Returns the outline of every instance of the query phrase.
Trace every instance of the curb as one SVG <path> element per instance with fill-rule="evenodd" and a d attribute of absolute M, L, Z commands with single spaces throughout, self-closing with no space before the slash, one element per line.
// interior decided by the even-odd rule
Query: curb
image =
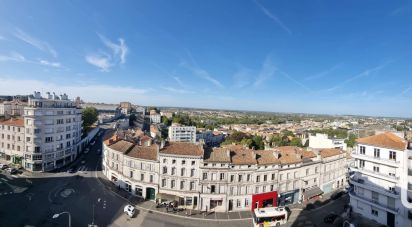
<path fill-rule="evenodd" d="M 140 205 L 135 205 L 136 208 L 146 211 L 150 213 L 155 213 L 163 215 L 170 216 L 178 218 L 194 220 L 207 221 L 223 222 L 240 221 L 245 221 L 252 220 L 252 218 L 234 219 L 215 219 L 197 218 L 191 217 L 178 215 L 169 213 L 162 212 L 160 211 L 154 210 L 139 206 Z M 104 188 L 125 201 L 129 202 L 130 201 L 126 198 L 125 198 L 114 191 L 109 189 L 106 186 L 102 181 L 101 183 L 100 177 L 97 176 L 97 180 L 104 186 Z"/>

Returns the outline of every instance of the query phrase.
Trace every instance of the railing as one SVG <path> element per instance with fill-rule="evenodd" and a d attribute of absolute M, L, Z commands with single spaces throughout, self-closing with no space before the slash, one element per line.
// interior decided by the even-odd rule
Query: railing
<path fill-rule="evenodd" d="M 383 204 L 376 200 L 375 200 L 368 198 L 361 194 L 358 195 L 355 191 L 351 191 L 349 192 L 350 196 L 356 197 L 358 200 L 362 200 L 368 203 L 373 206 L 378 206 L 386 210 L 388 210 L 397 214 L 399 210 L 399 208 L 394 207 Z"/>
<path fill-rule="evenodd" d="M 368 175 L 377 175 L 379 179 L 379 177 L 384 177 L 388 179 L 390 179 L 390 181 L 399 180 L 399 177 L 395 176 L 393 176 L 381 173 L 381 172 L 372 171 L 364 168 L 354 167 L 350 167 L 353 169 L 362 173 L 366 173 Z"/>
<path fill-rule="evenodd" d="M 401 162 L 400 161 L 392 160 L 394 159 L 389 159 L 378 157 L 368 155 L 364 154 L 360 154 L 359 152 L 353 152 L 352 155 L 359 156 L 363 157 L 364 158 L 380 161 L 384 162 L 388 162 L 393 164 L 397 164 Z"/>
<path fill-rule="evenodd" d="M 350 178 L 350 182 L 354 184 L 361 184 L 365 187 L 367 187 L 371 189 L 372 190 L 381 192 L 383 195 L 384 193 L 388 195 L 388 196 L 393 195 L 390 197 L 394 197 L 398 198 L 400 194 L 399 193 L 399 192 L 395 190 L 391 190 L 385 189 L 384 188 L 379 186 L 380 185 L 375 185 L 367 183 L 366 183 L 365 179 L 363 179 L 359 177 L 353 176 L 355 177 Z"/>

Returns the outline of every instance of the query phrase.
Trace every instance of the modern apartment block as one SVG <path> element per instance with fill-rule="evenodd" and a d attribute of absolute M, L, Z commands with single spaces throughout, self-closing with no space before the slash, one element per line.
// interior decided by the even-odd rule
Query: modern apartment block
<path fill-rule="evenodd" d="M 408 185 L 408 196 L 412 198 L 409 185 L 405 182 L 409 180 L 406 171 L 408 164 L 404 165 L 406 159 L 410 157 L 411 150 L 409 150 L 407 141 L 400 137 L 392 133 L 387 133 L 361 138 L 357 140 L 357 147 L 352 156 L 355 160 L 355 166 L 351 168 L 355 173 L 350 179 L 350 183 L 354 185 L 354 189 L 350 194 L 350 202 L 354 212 L 388 226 L 412 226 L 412 214 L 402 205 L 400 196 L 401 192 L 401 187 Z"/>
<path fill-rule="evenodd" d="M 74 160 L 80 148 L 80 144 L 82 132 L 82 127 L 81 110 L 75 107 L 75 105 L 65 94 L 58 96 L 54 94 L 47 93 L 46 97 L 42 97 L 40 92 L 34 92 L 34 95 L 30 97 L 27 104 L 24 108 L 23 114 L 20 118 L 7 120 L 0 123 L 1 145 L 0 153 L 3 153 L 4 159 L 20 164 L 26 169 L 30 171 L 49 171 L 69 163 Z"/>
<path fill-rule="evenodd" d="M 170 127 L 169 126 L 168 133 L 169 141 L 174 142 L 188 142 L 195 143 L 196 141 L 196 127 L 192 126 L 181 126 L 183 125 L 173 123 Z"/>
<path fill-rule="evenodd" d="M 309 147 L 313 149 L 319 149 L 332 148 L 336 148 L 341 149 L 345 151 L 347 150 L 347 146 L 343 139 L 334 138 L 330 138 L 327 134 L 316 133 L 316 135 L 310 135 L 309 138 Z"/>
<path fill-rule="evenodd" d="M 178 205 L 197 210 L 212 210 L 218 212 L 250 210 L 258 207 L 282 205 L 314 200 L 324 193 L 321 188 L 325 188 L 330 191 L 336 190 L 345 186 L 346 172 L 345 173 L 346 157 L 345 152 L 336 149 L 317 152 L 309 151 L 296 147 L 279 147 L 268 150 L 254 150 L 238 145 L 229 145 L 217 148 L 207 148 L 198 143 L 176 142 L 169 142 L 164 145 L 154 145 L 148 144 L 140 146 L 129 142 L 116 136 L 105 141 L 103 145 L 103 174 L 117 185 L 136 195 L 150 200 L 177 201 Z"/>
<path fill-rule="evenodd" d="M 161 122 L 161 115 L 154 110 L 151 110 L 150 113 L 149 117 L 150 119 L 150 123 L 152 123 L 157 124 Z"/>

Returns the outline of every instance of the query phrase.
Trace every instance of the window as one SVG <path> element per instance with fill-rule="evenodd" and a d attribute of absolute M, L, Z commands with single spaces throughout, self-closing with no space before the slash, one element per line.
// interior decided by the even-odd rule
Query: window
<path fill-rule="evenodd" d="M 153 183 L 154 179 L 154 176 L 152 175 L 150 175 L 150 183 Z"/>
<path fill-rule="evenodd" d="M 318 167 L 315 167 L 315 173 L 318 173 Z"/>
<path fill-rule="evenodd" d="M 260 176 L 256 176 L 256 182 L 260 182 Z"/>
<path fill-rule="evenodd" d="M 185 160 L 182 160 L 182 165 L 185 165 L 186 164 Z"/>
<path fill-rule="evenodd" d="M 263 178 L 264 178 L 263 181 L 266 182 L 267 180 L 267 175 L 264 175 Z"/>
<path fill-rule="evenodd" d="M 230 175 L 230 182 L 233 182 L 234 180 L 234 175 Z"/>
<path fill-rule="evenodd" d="M 220 180 L 224 180 L 225 176 L 224 178 L 224 173 L 220 173 Z"/>
<path fill-rule="evenodd" d="M 364 146 L 360 146 L 360 154 L 364 154 L 363 155 L 365 154 L 365 147 Z"/>
<path fill-rule="evenodd" d="M 162 179 L 162 187 L 166 187 L 166 179 Z"/>
<path fill-rule="evenodd" d="M 193 161 L 192 160 L 191 165 L 195 165 L 195 161 Z"/>
<path fill-rule="evenodd" d="M 237 199 L 237 207 L 241 207 L 241 200 L 239 199 Z"/>
<path fill-rule="evenodd" d="M 176 164 L 176 160 L 174 158 L 172 161 L 172 164 Z"/>
<path fill-rule="evenodd" d="M 371 214 L 375 216 L 378 216 L 378 211 L 372 208 L 371 209 Z"/>
<path fill-rule="evenodd" d="M 238 181 L 241 182 L 242 180 L 242 175 L 239 175 L 238 177 Z"/>
<path fill-rule="evenodd" d="M 195 190 L 195 182 L 191 181 L 190 184 L 190 190 Z"/>
<path fill-rule="evenodd" d="M 195 169 L 191 169 L 191 177 L 194 177 L 195 175 Z"/>
<path fill-rule="evenodd" d="M 141 181 L 144 181 L 144 174 L 142 172 L 141 177 Z"/>
<path fill-rule="evenodd" d="M 45 137 L 45 142 L 48 143 L 53 142 L 53 137 Z"/>
<path fill-rule="evenodd" d="M 216 186 L 215 185 L 211 185 L 211 193 L 216 193 Z"/>
<path fill-rule="evenodd" d="M 282 181 L 283 174 L 280 174 L 279 177 L 279 181 Z"/>
<path fill-rule="evenodd" d="M 371 194 L 372 192 L 371 197 L 373 202 L 375 203 L 379 203 L 379 194 L 376 192 L 372 191 Z"/>
<path fill-rule="evenodd" d="M 364 168 L 365 166 L 365 160 L 359 160 L 359 168 Z"/>
<path fill-rule="evenodd" d="M 249 207 L 249 200 L 247 199 L 245 199 L 245 207 Z"/>
<path fill-rule="evenodd" d="M 166 163 L 168 161 L 165 159 L 163 159 L 163 163 Z"/>
<path fill-rule="evenodd" d="M 167 167 L 165 165 L 163 168 L 163 172 L 162 170 L 163 174 L 167 174 Z"/>
<path fill-rule="evenodd" d="M 259 193 L 259 187 L 256 187 L 255 189 L 255 193 Z"/>
<path fill-rule="evenodd" d="M 374 172 L 379 172 L 379 167 L 378 166 L 374 166 L 373 169 Z"/>
<path fill-rule="evenodd" d="M 182 181 L 180 183 L 180 189 L 183 190 L 185 185 L 185 183 L 186 182 Z"/>
<path fill-rule="evenodd" d="M 57 122 L 55 123 L 59 124 L 63 124 L 64 123 L 63 119 L 57 119 Z"/>
<path fill-rule="evenodd" d="M 374 151 L 374 157 L 376 158 L 380 158 L 380 149 L 375 148 Z"/>
<path fill-rule="evenodd" d="M 175 188 L 175 180 L 171 180 L 171 188 Z"/>
<path fill-rule="evenodd" d="M 266 192 L 266 186 L 263 186 L 263 188 L 262 192 Z"/>
<path fill-rule="evenodd" d="M 176 173 L 176 168 L 174 167 L 172 167 L 171 171 L 171 175 L 175 175 Z"/>
<path fill-rule="evenodd" d="M 272 173 L 271 178 L 272 181 L 275 180 L 275 174 L 273 174 Z"/>
<path fill-rule="evenodd" d="M 250 176 L 251 178 L 250 174 L 247 174 L 247 180 L 249 183 L 250 180 Z"/>
<path fill-rule="evenodd" d="M 30 142 L 31 141 L 31 137 L 26 137 L 26 142 Z M 9 136 L 8 135 L 8 137 L 9 137 Z"/>
<path fill-rule="evenodd" d="M 203 173 L 203 180 L 206 180 L 207 178 L 207 173 Z"/>
<path fill-rule="evenodd" d="M 181 171 L 181 176 L 185 176 L 185 168 L 182 168 Z"/>
<path fill-rule="evenodd" d="M 133 178 L 133 171 L 130 171 L 129 176 L 131 178 Z"/>
<path fill-rule="evenodd" d="M 396 152 L 394 151 L 389 151 L 389 158 L 390 160 L 394 160 L 395 162 L 396 158 Z"/>

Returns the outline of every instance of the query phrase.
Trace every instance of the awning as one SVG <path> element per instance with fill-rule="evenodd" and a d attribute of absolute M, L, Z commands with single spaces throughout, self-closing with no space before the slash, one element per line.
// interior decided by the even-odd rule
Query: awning
<path fill-rule="evenodd" d="M 160 199 L 172 201 L 179 201 L 179 199 L 180 197 L 175 195 L 164 193 L 158 193 L 156 197 Z"/>
<path fill-rule="evenodd" d="M 309 199 L 322 194 L 324 193 L 319 187 L 315 186 L 313 187 L 312 187 L 308 189 L 306 189 L 304 193 L 303 194 L 303 195 L 305 199 Z"/>

